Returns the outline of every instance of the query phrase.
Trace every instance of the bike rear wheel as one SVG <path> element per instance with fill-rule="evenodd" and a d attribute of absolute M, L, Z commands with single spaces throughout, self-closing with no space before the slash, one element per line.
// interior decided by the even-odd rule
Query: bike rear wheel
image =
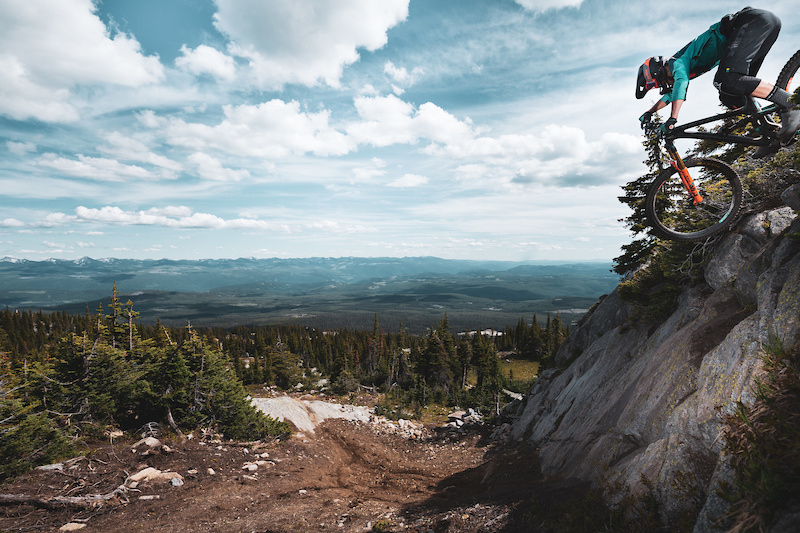
<path fill-rule="evenodd" d="M 742 195 L 742 185 L 739 177 L 735 170 L 722 161 L 711 158 L 692 158 L 684 162 L 703 199 L 698 205 L 694 205 L 692 198 L 687 192 L 677 169 L 671 166 L 660 173 L 651 185 L 646 198 L 645 211 L 652 228 L 657 235 L 671 240 L 688 241 L 704 239 L 723 231 L 735 221 L 741 207 Z"/>
<path fill-rule="evenodd" d="M 795 79 L 795 75 L 800 67 L 800 51 L 797 51 L 787 62 L 784 66 L 779 75 L 776 82 L 777 86 L 785 90 L 791 94 L 794 94 L 800 86 L 800 79 Z M 791 100 L 796 103 L 800 104 L 800 94 L 794 96 Z"/>
<path fill-rule="evenodd" d="M 795 76 L 800 68 L 800 51 L 797 51 L 786 63 L 779 74 L 776 82 L 776 86 L 781 88 L 790 93 L 790 102 L 800 105 L 800 78 Z M 780 114 L 776 112 L 771 114 L 771 118 L 773 122 L 780 122 Z M 795 135 L 792 139 L 785 143 L 787 145 L 793 144 L 799 136 Z"/>

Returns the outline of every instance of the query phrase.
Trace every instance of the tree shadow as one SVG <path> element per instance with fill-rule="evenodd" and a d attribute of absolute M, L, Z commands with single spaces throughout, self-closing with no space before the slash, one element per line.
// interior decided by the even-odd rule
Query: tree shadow
<path fill-rule="evenodd" d="M 528 443 L 520 442 L 503 444 L 489 448 L 480 465 L 449 476 L 437 484 L 434 494 L 422 503 L 411 505 L 403 510 L 408 516 L 425 517 L 425 526 L 419 531 L 450 532 L 478 532 L 531 533 L 544 530 L 541 525 L 561 503 L 588 490 L 588 483 L 578 480 L 542 476 L 537 449 Z"/>

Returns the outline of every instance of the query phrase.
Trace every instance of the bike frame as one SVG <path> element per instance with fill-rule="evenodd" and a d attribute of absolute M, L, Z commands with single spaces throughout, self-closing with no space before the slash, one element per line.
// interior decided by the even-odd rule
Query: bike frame
<path fill-rule="evenodd" d="M 676 126 L 670 131 L 664 134 L 665 147 L 670 156 L 672 165 L 677 171 L 694 205 L 700 204 L 703 199 L 674 144 L 675 139 L 683 138 L 707 140 L 714 140 L 723 143 L 741 144 L 751 146 L 768 146 L 777 140 L 774 134 L 774 125 L 768 118 L 768 114 L 777 112 L 777 108 L 773 103 L 762 108 L 753 99 L 749 97 L 745 106 L 709 117 L 697 120 L 680 126 Z M 686 130 L 714 122 L 727 120 L 742 115 L 741 119 L 723 128 L 719 132 L 691 131 Z M 750 137 L 726 133 L 749 123 L 752 125 L 755 131 L 761 134 L 760 137 Z"/>
<path fill-rule="evenodd" d="M 748 98 L 748 103 L 743 107 L 691 122 L 680 126 L 676 126 L 664 137 L 668 140 L 672 139 L 685 138 L 707 140 L 713 140 L 725 143 L 739 144 L 751 146 L 767 146 L 776 140 L 772 130 L 774 125 L 768 119 L 769 114 L 777 112 L 777 106 L 770 104 L 762 108 L 751 98 Z M 688 129 L 723 120 L 742 115 L 741 119 L 717 132 L 695 131 L 687 131 Z M 761 134 L 760 138 L 724 133 L 751 122 L 756 131 Z"/>

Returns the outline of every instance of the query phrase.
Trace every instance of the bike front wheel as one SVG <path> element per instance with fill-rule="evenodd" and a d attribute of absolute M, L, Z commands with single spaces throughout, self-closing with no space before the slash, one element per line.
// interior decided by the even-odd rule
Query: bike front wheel
<path fill-rule="evenodd" d="M 724 162 L 711 158 L 692 158 L 684 162 L 703 200 L 696 205 L 684 185 L 678 170 L 671 166 L 660 173 L 651 185 L 646 198 L 645 211 L 652 228 L 657 235 L 670 240 L 687 241 L 704 239 L 725 230 L 735 221 L 740 210 L 742 198 L 742 187 L 740 179 L 736 171 Z"/>

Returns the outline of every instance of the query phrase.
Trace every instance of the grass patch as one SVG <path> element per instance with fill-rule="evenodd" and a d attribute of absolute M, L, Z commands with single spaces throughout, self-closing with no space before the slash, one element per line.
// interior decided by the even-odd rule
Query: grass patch
<path fill-rule="evenodd" d="M 524 386 L 528 384 L 538 377 L 541 362 L 512 357 L 501 357 L 499 360 L 499 374 L 502 378 L 505 384 L 511 386 L 515 385 L 520 386 Z M 477 372 L 473 369 L 467 374 L 467 384 L 474 387 L 477 383 Z"/>
<path fill-rule="evenodd" d="M 500 374 L 511 382 L 520 381 L 528 383 L 532 381 L 538 376 L 540 364 L 538 361 L 531 361 L 526 359 L 504 358 L 500 360 Z"/>

